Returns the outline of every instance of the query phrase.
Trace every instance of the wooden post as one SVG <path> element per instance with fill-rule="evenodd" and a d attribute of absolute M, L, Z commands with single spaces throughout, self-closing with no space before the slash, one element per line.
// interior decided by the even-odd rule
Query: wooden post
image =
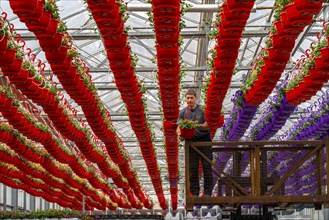
<path fill-rule="evenodd" d="M 323 171 L 323 148 L 322 148 L 316 152 L 316 168 L 317 189 L 317 193 L 318 195 L 322 195 L 322 177 Z"/>
<path fill-rule="evenodd" d="M 256 195 L 255 190 L 255 179 L 254 164 L 254 148 L 251 148 L 250 151 L 250 169 L 251 185 L 251 195 L 254 196 Z"/>
<path fill-rule="evenodd" d="M 326 166 L 327 186 L 326 195 L 329 195 L 329 177 L 328 179 L 329 175 L 329 144 L 328 137 L 325 138 L 326 155 Z"/>
<path fill-rule="evenodd" d="M 186 193 L 186 202 L 187 210 L 193 210 L 193 205 L 189 203 L 190 185 L 190 175 L 189 171 L 190 163 L 189 165 L 190 158 L 190 154 L 189 154 L 191 147 L 191 141 L 189 140 L 185 140 L 185 175 Z"/>
<path fill-rule="evenodd" d="M 260 171 L 260 146 L 256 146 L 255 149 L 255 179 L 255 185 L 256 189 L 255 190 L 256 196 L 259 196 L 260 194 L 261 189 L 260 184 L 261 186 L 260 181 L 260 175 L 261 177 L 260 173 L 261 169 Z"/>

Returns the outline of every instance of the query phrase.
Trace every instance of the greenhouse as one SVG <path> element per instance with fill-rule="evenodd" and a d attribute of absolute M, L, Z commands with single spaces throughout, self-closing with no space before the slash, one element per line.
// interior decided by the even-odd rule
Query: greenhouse
<path fill-rule="evenodd" d="M 329 78 L 329 44 L 328 1 L 322 0 L 141 0 L 0 0 L 0 219 L 42 219 L 49 218 L 84 219 L 248 219 L 272 220 L 277 219 L 314 219 L 329 220 L 329 165 L 329 94 L 327 82 Z"/>

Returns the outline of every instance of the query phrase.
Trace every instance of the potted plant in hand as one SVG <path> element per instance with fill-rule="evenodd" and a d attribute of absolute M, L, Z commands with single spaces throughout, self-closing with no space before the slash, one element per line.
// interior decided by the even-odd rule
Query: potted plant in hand
<path fill-rule="evenodd" d="M 181 134 L 181 137 L 184 139 L 192 139 L 194 136 L 195 130 L 198 124 L 197 125 L 197 121 L 190 120 L 186 119 L 179 121 L 179 126 Z"/>

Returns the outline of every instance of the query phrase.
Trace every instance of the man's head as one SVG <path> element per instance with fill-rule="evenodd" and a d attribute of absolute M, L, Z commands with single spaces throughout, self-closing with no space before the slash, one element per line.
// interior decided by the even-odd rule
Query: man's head
<path fill-rule="evenodd" d="M 187 104 L 187 107 L 190 109 L 194 109 L 196 106 L 196 94 L 195 90 L 191 89 L 187 89 L 189 90 L 185 93 L 185 100 Z"/>

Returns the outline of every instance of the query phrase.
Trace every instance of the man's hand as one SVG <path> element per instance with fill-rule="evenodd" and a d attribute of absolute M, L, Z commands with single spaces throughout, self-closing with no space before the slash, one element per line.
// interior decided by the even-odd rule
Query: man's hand
<path fill-rule="evenodd" d="M 184 139 L 181 135 L 181 133 L 179 127 L 177 127 L 176 132 L 180 140 L 183 141 Z"/>
<path fill-rule="evenodd" d="M 208 130 L 209 128 L 208 123 L 206 122 L 202 124 L 197 124 L 197 127 L 196 128 L 200 130 Z"/>

